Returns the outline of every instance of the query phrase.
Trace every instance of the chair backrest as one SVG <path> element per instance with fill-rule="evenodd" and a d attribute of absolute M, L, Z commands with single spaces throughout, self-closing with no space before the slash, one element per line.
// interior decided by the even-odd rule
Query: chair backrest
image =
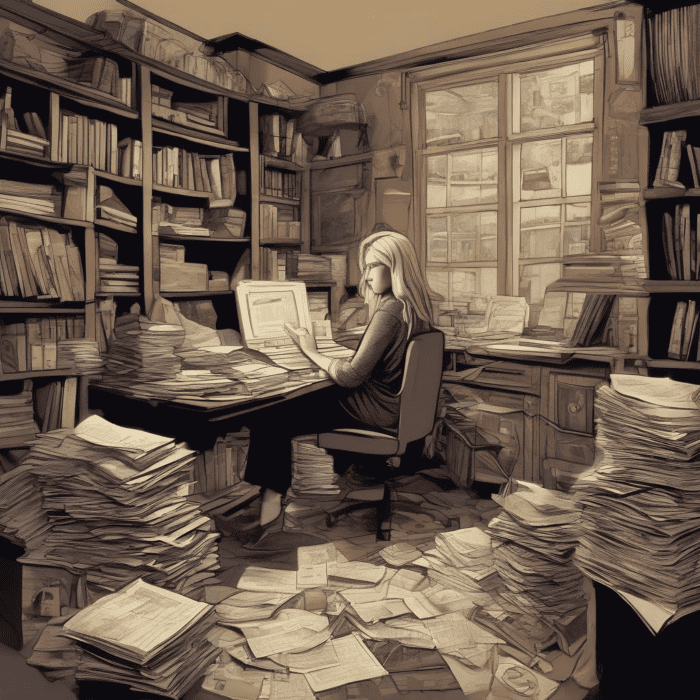
<path fill-rule="evenodd" d="M 433 431 L 442 377 L 444 344 L 444 334 L 440 331 L 435 330 L 415 335 L 409 342 L 406 355 L 403 379 L 400 394 L 400 409 L 398 429 L 399 456 L 405 451 L 407 443 L 424 437 Z"/>

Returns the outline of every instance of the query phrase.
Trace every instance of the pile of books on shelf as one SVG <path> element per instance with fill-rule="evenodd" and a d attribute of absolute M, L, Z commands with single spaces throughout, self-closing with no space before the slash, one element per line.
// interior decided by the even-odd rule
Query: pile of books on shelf
<path fill-rule="evenodd" d="M 139 265 L 129 265 L 117 263 L 118 245 L 112 238 L 99 231 L 98 235 L 99 271 L 99 290 L 103 293 L 124 293 L 137 295 L 139 291 Z"/>
<path fill-rule="evenodd" d="M 595 399 L 597 419 L 596 458 L 594 468 L 575 483 L 575 493 L 581 509 L 579 544 L 575 554 L 578 566 L 591 578 L 615 590 L 636 610 L 653 633 L 657 633 L 667 625 L 686 614 L 700 609 L 698 560 L 700 516 L 700 481 L 697 470 L 700 448 L 697 438 L 700 428 L 700 412 L 697 386 L 662 378 L 612 374 L 610 386 L 599 385 Z"/>
<path fill-rule="evenodd" d="M 39 431 L 34 415 L 33 385 L 31 380 L 24 380 L 21 391 L 16 394 L 0 395 L 0 445 L 5 439 L 10 438 L 18 444 L 24 443 L 32 440 Z"/>
<path fill-rule="evenodd" d="M 296 250 L 293 254 L 293 264 L 295 271 L 295 278 L 312 281 L 323 282 L 330 282 L 333 278 L 331 265 L 331 261 L 327 256 L 320 255 L 301 253 Z"/>
<path fill-rule="evenodd" d="M 54 186 L 33 182 L 24 182 L 12 180 L 0 180 L 0 209 L 26 214 L 37 214 L 49 216 L 55 216 L 59 210 L 61 195 Z"/>
<path fill-rule="evenodd" d="M 128 106 L 132 104 L 131 89 L 131 76 L 121 76 L 118 63 L 110 57 L 97 55 L 99 56 L 85 56 L 69 60 L 62 76 L 72 81 L 92 88 L 111 95 Z"/>
<path fill-rule="evenodd" d="M 287 117 L 280 113 L 274 113 L 272 114 L 265 114 L 260 117 L 261 145 L 261 151 L 262 155 L 288 159 L 292 159 L 294 149 L 296 130 L 296 119 Z"/>
<path fill-rule="evenodd" d="M 698 222 L 700 222 L 700 214 L 693 227 L 690 204 L 677 204 L 673 216 L 668 212 L 664 212 L 662 222 L 662 242 L 667 271 L 671 280 L 695 280 L 700 279 L 700 239 L 698 235 Z"/>
<path fill-rule="evenodd" d="M 301 237 L 301 222 L 296 219 L 295 211 L 293 207 L 281 207 L 273 204 L 263 203 L 260 206 L 260 237 L 263 239 L 294 239 L 299 240 Z"/>
<path fill-rule="evenodd" d="M 35 389 L 35 406 L 37 418 L 40 422 L 41 432 L 44 433 L 61 428 L 75 428 L 77 401 L 78 377 L 66 377 L 62 379 L 49 382 Z"/>
<path fill-rule="evenodd" d="M 153 180 L 155 184 L 194 191 L 211 193 L 215 201 L 226 200 L 232 207 L 237 195 L 236 184 L 236 173 L 233 155 L 229 153 L 219 156 L 206 156 L 178 147 L 163 146 L 154 148 L 153 157 Z"/>
<path fill-rule="evenodd" d="M 152 235 L 184 235 L 209 237 L 211 232 L 202 225 L 205 211 L 202 207 L 175 206 L 162 202 L 160 198 L 154 197 L 152 203 Z"/>
<path fill-rule="evenodd" d="M 58 344 L 70 340 L 84 339 L 84 316 L 52 316 L 50 317 L 27 317 L 21 322 L 0 325 L 0 363 L 4 374 L 27 371 L 50 370 L 58 368 Z M 61 368 L 66 368 L 64 356 Z"/>
<path fill-rule="evenodd" d="M 104 597 L 75 614 L 63 626 L 62 634 L 76 640 L 84 653 L 76 671 L 76 679 L 83 681 L 95 680 L 126 684 L 133 690 L 165 696 L 177 699 L 198 679 L 221 651 L 208 640 L 216 623 L 213 606 L 203 602 L 194 601 L 176 593 L 137 580 L 115 593 Z"/>
<path fill-rule="evenodd" d="M 244 210 L 228 207 L 222 207 L 220 208 L 209 208 L 204 211 L 203 224 L 209 231 L 212 238 L 243 238 L 245 231 L 247 214 Z"/>
<path fill-rule="evenodd" d="M 647 277 L 646 262 L 643 254 L 630 251 L 623 252 L 611 252 L 566 258 L 562 268 L 562 278 L 549 288 L 560 291 L 578 291 L 623 292 L 632 289 L 641 290 Z"/>
<path fill-rule="evenodd" d="M 700 7 L 694 6 L 675 8 L 655 13 L 648 21 L 649 67 L 658 104 L 669 104 L 691 100 L 700 99 L 700 41 L 697 30 L 700 22 Z"/>
<path fill-rule="evenodd" d="M 0 288 L 4 296 L 46 299 L 58 299 L 63 302 L 84 301 L 85 292 L 82 262 L 79 249 L 73 242 L 70 234 L 62 234 L 54 229 L 38 225 L 33 226 L 19 223 L 10 218 L 2 217 L 0 221 Z"/>
<path fill-rule="evenodd" d="M 294 496 L 323 495 L 335 495 L 341 492 L 337 483 L 338 477 L 334 470 L 334 459 L 325 449 L 318 447 L 318 435 L 306 435 L 295 437 L 292 441 L 292 477 L 291 490 Z"/>
<path fill-rule="evenodd" d="M 14 89 L 10 86 L 6 86 L 4 95 L 0 100 L 0 113 L 5 114 L 7 126 L 6 146 L 7 150 L 29 156 L 44 157 L 49 143 L 44 123 L 38 113 L 34 111 L 23 113 L 23 130 L 21 129 L 12 106 L 12 93 Z"/>
<path fill-rule="evenodd" d="M 97 202 L 95 209 L 96 219 L 105 221 L 122 225 L 136 232 L 137 221 L 137 217 L 131 213 L 127 206 L 121 201 L 112 188 L 104 185 L 98 185 Z"/>
<path fill-rule="evenodd" d="M 80 337 L 71 339 L 58 340 L 57 347 L 57 369 L 71 369 L 83 375 L 96 374 L 100 374 L 104 366 L 104 359 L 100 356 L 99 347 L 97 341 L 87 338 Z"/>
<path fill-rule="evenodd" d="M 218 117 L 218 102 L 192 102 L 172 101 L 173 91 L 161 86 L 153 84 L 152 88 L 151 107 L 153 116 L 180 125 L 221 134 L 221 130 L 217 127 Z"/>
<path fill-rule="evenodd" d="M 283 281 L 287 279 L 287 256 L 285 253 L 269 247 L 261 247 L 260 251 L 261 265 L 261 279 L 275 281 Z"/>
<path fill-rule="evenodd" d="M 182 245 L 160 243 L 159 249 L 160 253 L 160 289 L 165 292 L 170 291 L 176 292 L 189 291 L 216 291 L 216 285 L 210 286 L 210 272 L 206 264 L 185 262 L 186 247 Z M 228 290 L 228 276 L 224 271 L 225 279 L 225 284 L 219 283 L 219 287 Z"/>

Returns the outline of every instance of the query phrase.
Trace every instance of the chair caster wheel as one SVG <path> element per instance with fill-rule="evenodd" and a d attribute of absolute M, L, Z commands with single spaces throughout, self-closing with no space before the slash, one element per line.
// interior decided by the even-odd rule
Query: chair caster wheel
<path fill-rule="evenodd" d="M 327 528 L 328 527 L 333 527 L 337 524 L 338 520 L 338 516 L 331 514 L 327 514 L 326 521 Z"/>

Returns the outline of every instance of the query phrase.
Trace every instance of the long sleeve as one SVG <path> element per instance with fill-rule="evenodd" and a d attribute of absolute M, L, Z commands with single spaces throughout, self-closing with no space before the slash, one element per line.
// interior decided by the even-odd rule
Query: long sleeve
<path fill-rule="evenodd" d="M 387 348 L 395 342 L 401 330 L 402 320 L 388 310 L 380 309 L 374 315 L 362 339 L 357 351 L 351 360 L 334 359 L 329 368 L 329 374 L 334 381 L 341 386 L 348 388 L 356 388 L 368 380 L 379 362 L 386 354 Z"/>

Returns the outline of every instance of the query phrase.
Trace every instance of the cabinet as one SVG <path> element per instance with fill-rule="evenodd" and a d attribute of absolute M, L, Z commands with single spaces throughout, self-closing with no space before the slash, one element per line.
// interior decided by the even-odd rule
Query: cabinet
<path fill-rule="evenodd" d="M 549 488 L 568 489 L 575 477 L 593 463 L 595 452 L 594 423 L 594 399 L 596 385 L 607 381 L 610 373 L 610 363 L 574 360 L 562 365 L 537 364 L 523 360 L 484 359 L 461 352 L 452 351 L 452 369 L 445 374 L 442 384 L 449 390 L 449 383 L 458 383 L 467 408 L 460 411 L 475 427 L 476 434 L 471 441 L 482 446 L 486 442 L 500 447 L 495 450 L 484 450 L 475 454 L 473 478 L 477 481 L 501 483 L 504 479 L 501 469 L 513 478 L 541 484 Z M 493 457 L 500 463 L 500 469 L 494 467 Z"/>

